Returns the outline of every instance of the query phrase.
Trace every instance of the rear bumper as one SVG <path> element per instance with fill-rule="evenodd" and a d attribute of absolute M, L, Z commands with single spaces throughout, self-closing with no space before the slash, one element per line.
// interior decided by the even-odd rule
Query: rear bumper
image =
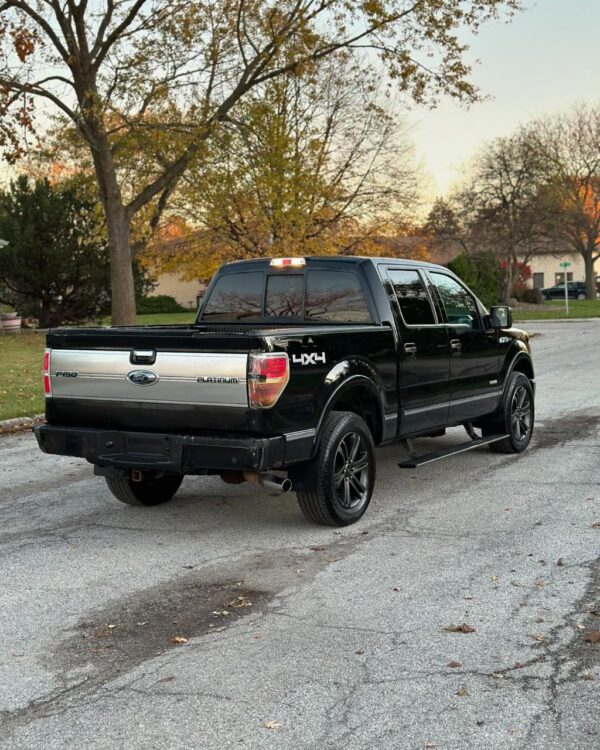
<path fill-rule="evenodd" d="M 94 464 L 103 467 L 130 468 L 189 474 L 204 470 L 250 470 L 263 471 L 281 467 L 285 464 L 286 440 L 284 436 L 262 438 L 213 435 L 196 436 L 65 427 L 50 425 L 41 425 L 33 428 L 40 447 L 45 453 L 82 457 Z"/>

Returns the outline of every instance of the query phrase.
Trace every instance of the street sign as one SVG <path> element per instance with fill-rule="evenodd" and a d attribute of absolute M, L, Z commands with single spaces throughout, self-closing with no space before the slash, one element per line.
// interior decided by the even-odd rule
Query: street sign
<path fill-rule="evenodd" d="M 567 268 L 571 266 L 573 264 L 570 262 L 562 262 L 558 265 L 563 268 Z"/>

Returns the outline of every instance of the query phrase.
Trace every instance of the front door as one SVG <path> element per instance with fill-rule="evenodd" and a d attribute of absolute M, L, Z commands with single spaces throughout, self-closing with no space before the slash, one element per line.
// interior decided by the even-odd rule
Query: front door
<path fill-rule="evenodd" d="M 387 271 L 392 304 L 399 334 L 398 352 L 399 362 L 399 395 L 400 411 L 399 436 L 406 436 L 445 427 L 448 417 L 449 394 L 448 389 L 450 350 L 446 324 L 438 318 L 424 277 L 420 271 L 414 268 L 389 267 Z"/>
<path fill-rule="evenodd" d="M 491 412 L 496 408 L 500 397 L 498 337 L 498 331 L 484 327 L 482 312 L 474 296 L 460 283 L 452 277 L 442 272 L 432 271 L 429 275 L 446 317 L 450 349 L 450 400 L 449 423 L 454 424 L 465 422 Z"/>

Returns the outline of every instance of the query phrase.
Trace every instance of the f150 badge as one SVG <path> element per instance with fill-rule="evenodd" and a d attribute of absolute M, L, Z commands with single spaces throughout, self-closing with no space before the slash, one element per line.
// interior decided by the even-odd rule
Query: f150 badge
<path fill-rule="evenodd" d="M 301 355 L 295 354 L 292 355 L 292 362 L 303 366 L 316 364 L 320 362 L 321 363 L 326 364 L 326 356 L 324 352 L 319 353 L 315 352 L 311 353 L 302 353 Z"/>

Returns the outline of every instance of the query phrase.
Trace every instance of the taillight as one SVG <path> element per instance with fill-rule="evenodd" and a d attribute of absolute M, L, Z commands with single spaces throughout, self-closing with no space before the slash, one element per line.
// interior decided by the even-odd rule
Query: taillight
<path fill-rule="evenodd" d="M 50 349 L 46 349 L 44 354 L 43 363 L 43 377 L 44 395 L 48 397 L 52 395 L 50 375 L 51 351 Z"/>
<path fill-rule="evenodd" d="M 250 406 L 266 408 L 274 406 L 285 388 L 289 380 L 289 360 L 286 353 L 265 353 L 261 354 L 249 354 L 248 390 Z"/>

